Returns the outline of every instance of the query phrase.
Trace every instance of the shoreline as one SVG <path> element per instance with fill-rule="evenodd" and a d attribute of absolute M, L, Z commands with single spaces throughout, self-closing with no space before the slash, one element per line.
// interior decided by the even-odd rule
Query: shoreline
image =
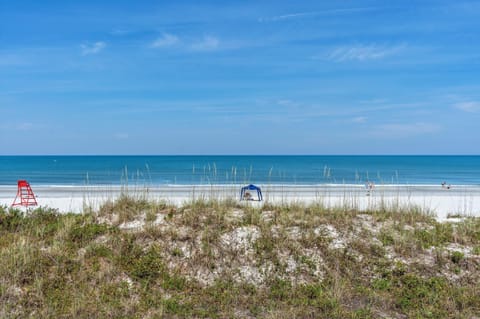
<path fill-rule="evenodd" d="M 114 200 L 123 194 L 155 201 L 163 200 L 172 205 L 179 206 L 193 200 L 218 200 L 233 199 L 243 203 L 255 205 L 270 204 L 288 204 L 295 203 L 308 205 L 317 203 L 329 208 L 368 210 L 379 209 L 383 207 L 394 208 L 418 208 L 435 215 L 438 220 L 446 220 L 448 216 L 471 216 L 480 217 L 480 186 L 472 185 L 455 185 L 450 189 L 445 189 L 438 185 L 377 185 L 369 193 L 363 185 L 332 184 L 310 185 L 268 185 L 258 184 L 262 189 L 264 201 L 260 202 L 240 201 L 240 188 L 245 184 L 231 185 L 177 185 L 155 186 L 150 187 L 135 185 L 126 186 L 114 185 L 75 186 L 65 185 L 32 186 L 39 206 L 46 206 L 57 209 L 61 212 L 81 213 L 85 208 L 89 207 L 96 210 L 105 202 Z M 15 198 L 17 186 L 0 186 L 0 205 L 10 206 Z"/>

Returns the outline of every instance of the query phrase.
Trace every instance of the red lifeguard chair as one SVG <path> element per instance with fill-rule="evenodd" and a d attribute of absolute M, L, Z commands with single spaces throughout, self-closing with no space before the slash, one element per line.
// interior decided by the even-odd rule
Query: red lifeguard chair
<path fill-rule="evenodd" d="M 36 199 L 36 198 L 31 188 L 29 183 L 25 180 L 18 180 L 18 188 L 16 197 L 12 205 L 13 206 L 26 206 L 24 207 L 32 206 L 36 206 L 38 205 Z"/>

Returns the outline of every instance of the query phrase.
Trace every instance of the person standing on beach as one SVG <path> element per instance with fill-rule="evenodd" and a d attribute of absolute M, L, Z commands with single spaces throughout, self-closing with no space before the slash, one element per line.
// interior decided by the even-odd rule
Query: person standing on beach
<path fill-rule="evenodd" d="M 367 194 L 365 195 L 369 196 L 371 191 L 373 190 L 374 186 L 373 182 L 366 181 L 368 182 L 365 183 L 365 187 L 367 191 Z"/>

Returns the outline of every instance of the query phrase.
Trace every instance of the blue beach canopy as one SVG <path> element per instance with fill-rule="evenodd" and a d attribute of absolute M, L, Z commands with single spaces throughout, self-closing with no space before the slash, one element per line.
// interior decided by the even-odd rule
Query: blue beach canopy
<path fill-rule="evenodd" d="M 261 201 L 263 200 L 263 196 L 261 190 L 261 188 L 252 184 L 246 186 L 241 189 L 240 198 L 240 200 L 254 200 Z M 257 198 L 256 200 L 252 194 L 254 192 L 256 192 L 257 196 Z"/>

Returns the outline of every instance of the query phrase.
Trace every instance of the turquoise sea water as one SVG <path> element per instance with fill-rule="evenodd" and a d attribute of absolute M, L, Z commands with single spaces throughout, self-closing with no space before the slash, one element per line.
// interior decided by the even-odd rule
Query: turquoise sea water
<path fill-rule="evenodd" d="M 137 184 L 141 185 L 232 184 L 254 183 L 263 184 L 300 184 L 312 185 L 323 184 L 363 184 L 366 180 L 381 184 L 407 184 L 438 185 L 445 180 L 448 184 L 465 185 L 480 185 L 480 156 L 0 156 L 0 185 L 14 185 L 18 179 L 27 179 L 31 184 L 44 185 L 110 185 Z"/>

